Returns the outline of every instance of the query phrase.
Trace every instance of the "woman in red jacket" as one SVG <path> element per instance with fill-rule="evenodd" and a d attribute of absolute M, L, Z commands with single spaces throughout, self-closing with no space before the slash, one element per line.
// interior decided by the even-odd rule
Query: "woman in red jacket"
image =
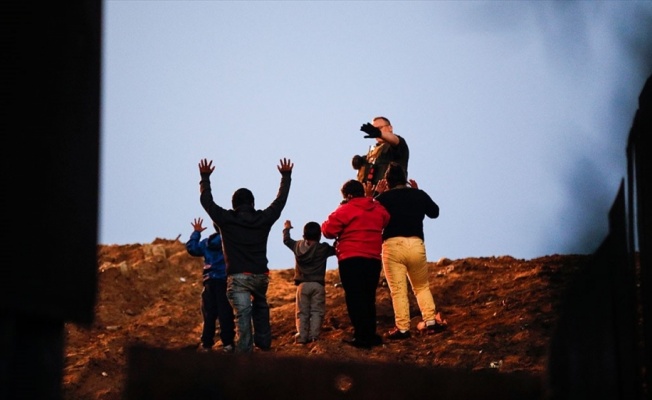
<path fill-rule="evenodd" d="M 382 247 L 382 233 L 390 218 L 388 211 L 379 203 L 371 197 L 365 197 L 365 190 L 363 184 L 356 180 L 349 180 L 342 185 L 341 192 L 344 199 L 322 224 L 321 229 L 325 238 L 334 239 L 340 279 L 344 290 L 347 309 L 354 331 L 353 338 L 344 342 L 355 347 L 368 349 L 382 344 L 382 339 L 376 332 L 376 291 L 382 267 L 381 255 Z"/>

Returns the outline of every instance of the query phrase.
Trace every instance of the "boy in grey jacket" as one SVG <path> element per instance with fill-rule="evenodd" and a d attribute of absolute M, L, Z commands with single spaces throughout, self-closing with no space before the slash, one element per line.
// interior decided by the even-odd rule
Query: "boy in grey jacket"
<path fill-rule="evenodd" d="M 283 234 L 283 242 L 295 255 L 295 272 L 294 281 L 297 286 L 296 299 L 296 343 L 303 344 L 316 341 L 319 336 L 325 312 L 325 272 L 328 257 L 335 255 L 335 248 L 327 243 L 320 243 L 321 237 L 321 226 L 316 222 L 309 222 L 304 226 L 303 239 L 296 241 L 291 238 L 289 230 L 293 228 L 290 220 L 285 220 Z"/>

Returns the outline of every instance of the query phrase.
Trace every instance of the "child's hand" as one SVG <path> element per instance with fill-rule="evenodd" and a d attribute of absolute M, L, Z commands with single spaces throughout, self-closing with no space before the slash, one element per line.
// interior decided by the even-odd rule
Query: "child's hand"
<path fill-rule="evenodd" d="M 284 223 L 284 229 L 291 229 L 293 228 L 290 220 L 286 220 Z"/>
<path fill-rule="evenodd" d="M 203 219 L 201 218 L 195 218 L 191 224 L 193 227 L 195 231 L 201 232 L 206 229 L 206 227 L 202 227 Z"/>

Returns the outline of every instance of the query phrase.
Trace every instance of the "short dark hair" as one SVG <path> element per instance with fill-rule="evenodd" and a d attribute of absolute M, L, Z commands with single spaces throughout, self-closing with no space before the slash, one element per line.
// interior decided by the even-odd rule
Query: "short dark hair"
<path fill-rule="evenodd" d="M 232 200 L 232 206 L 234 209 L 242 205 L 249 205 L 254 206 L 254 197 L 252 193 L 249 189 L 244 188 L 240 188 L 233 193 Z"/>
<path fill-rule="evenodd" d="M 303 238 L 307 240 L 319 241 L 321 238 L 321 226 L 316 222 L 312 221 L 305 224 L 303 231 Z"/>
<path fill-rule="evenodd" d="M 353 197 L 364 197 L 365 195 L 364 187 L 360 181 L 352 179 L 346 182 L 345 182 L 341 189 L 341 194 L 345 199 L 349 194 Z"/>
<path fill-rule="evenodd" d="M 393 188 L 399 185 L 406 185 L 407 181 L 406 175 L 404 170 L 399 164 L 395 162 L 391 162 L 388 167 L 385 173 L 385 178 L 389 187 Z"/>
<path fill-rule="evenodd" d="M 377 116 L 373 118 L 373 121 L 376 121 L 377 119 L 381 119 L 385 121 L 388 125 L 391 125 L 391 123 L 389 119 L 383 116 Z"/>

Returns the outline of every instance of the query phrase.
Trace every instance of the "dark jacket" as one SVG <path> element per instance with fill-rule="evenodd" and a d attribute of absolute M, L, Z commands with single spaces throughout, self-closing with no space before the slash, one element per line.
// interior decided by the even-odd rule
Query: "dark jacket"
<path fill-rule="evenodd" d="M 269 234 L 272 226 L 279 218 L 286 203 L 291 183 L 291 171 L 282 172 L 280 187 L 275 199 L 265 210 L 256 210 L 250 205 L 241 206 L 234 210 L 227 210 L 214 203 L 212 194 L 209 175 L 203 176 L 200 182 L 201 189 L 200 202 L 214 223 L 219 226 L 222 238 L 227 274 L 247 273 L 258 274 L 268 273 L 267 244 Z"/>
<path fill-rule="evenodd" d="M 222 279 L 226 278 L 226 266 L 222 249 L 222 240 L 220 234 L 216 232 L 212 234 L 206 239 L 200 240 L 202 234 L 198 231 L 193 231 L 190 238 L 185 245 L 187 252 L 191 255 L 197 257 L 204 257 L 203 280 L 214 279 Z"/>
<path fill-rule="evenodd" d="M 305 240 L 300 240 L 296 241 L 292 239 L 289 232 L 290 228 L 283 228 L 283 242 L 295 255 L 295 273 L 294 277 L 295 285 L 298 285 L 303 282 L 317 282 L 325 285 L 325 275 L 328 257 L 335 255 L 335 248 L 329 244 L 324 242 L 315 242 L 311 245 Z"/>
<path fill-rule="evenodd" d="M 383 240 L 393 237 L 419 237 L 424 241 L 423 221 L 425 216 L 436 219 L 439 215 L 439 207 L 424 190 L 407 187 L 391 189 L 378 195 L 375 199 L 379 202 L 387 209 L 391 217 L 389 223 L 385 228 L 383 232 Z"/>
<path fill-rule="evenodd" d="M 358 173 L 358 180 L 364 183 L 370 180 L 375 185 L 379 180 L 383 179 L 386 171 L 391 162 L 395 162 L 402 166 L 407 177 L 408 173 L 409 149 L 404 138 L 399 135 L 395 135 L 399 138 L 399 143 L 395 146 L 385 143 L 376 144 L 365 157 L 363 156 L 364 163 Z M 376 157 L 372 156 L 377 153 Z M 369 179 L 370 175 L 373 178 Z"/>

